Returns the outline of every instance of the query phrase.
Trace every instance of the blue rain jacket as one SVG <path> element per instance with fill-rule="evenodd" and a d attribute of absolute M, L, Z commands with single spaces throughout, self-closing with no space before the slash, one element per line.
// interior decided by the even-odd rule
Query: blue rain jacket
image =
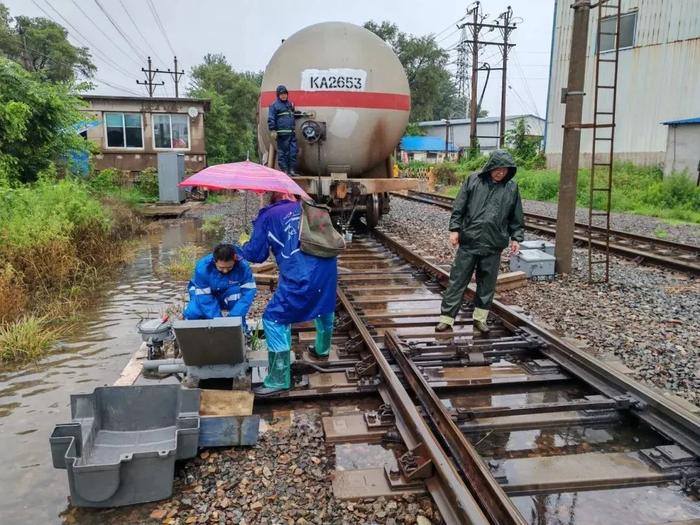
<path fill-rule="evenodd" d="M 294 105 L 288 99 L 285 103 L 278 98 L 269 106 L 268 113 L 268 127 L 270 131 L 276 130 L 279 134 L 286 134 L 293 133 L 295 128 Z"/>
<path fill-rule="evenodd" d="M 228 310 L 230 316 L 242 317 L 244 322 L 256 294 L 256 286 L 250 266 L 246 261 L 237 256 L 235 266 L 228 274 L 224 274 L 216 268 L 213 255 L 209 254 L 197 262 L 192 279 L 188 285 L 190 300 L 183 313 L 184 319 L 211 319 L 222 316 L 222 310 Z"/>
<path fill-rule="evenodd" d="M 250 241 L 241 248 L 242 255 L 249 261 L 258 263 L 266 260 L 271 249 L 275 257 L 279 270 L 279 284 L 262 317 L 281 324 L 288 324 L 312 320 L 323 314 L 329 314 L 335 311 L 337 276 L 337 258 L 322 258 L 306 254 L 300 251 L 299 231 L 301 216 L 301 203 L 284 200 L 261 209 L 253 224 L 253 231 Z"/>

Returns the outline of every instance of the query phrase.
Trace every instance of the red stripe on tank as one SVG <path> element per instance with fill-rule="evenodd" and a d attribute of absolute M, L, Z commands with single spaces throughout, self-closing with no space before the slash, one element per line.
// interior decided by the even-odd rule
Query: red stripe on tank
<path fill-rule="evenodd" d="M 376 109 L 384 109 L 410 111 L 410 96 L 401 94 L 353 91 L 289 91 L 289 99 L 298 107 L 312 106 L 321 107 L 346 107 Z M 261 92 L 260 101 L 260 107 L 268 107 L 276 98 L 276 93 L 272 91 Z"/>

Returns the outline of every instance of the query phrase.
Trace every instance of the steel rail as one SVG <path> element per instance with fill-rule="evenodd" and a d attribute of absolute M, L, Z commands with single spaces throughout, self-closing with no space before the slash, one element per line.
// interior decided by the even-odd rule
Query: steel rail
<path fill-rule="evenodd" d="M 501 525 L 514 524 L 523 525 L 527 523 L 506 493 L 492 476 L 489 469 L 481 459 L 478 453 L 458 427 L 440 399 L 427 382 L 416 365 L 404 354 L 401 342 L 393 330 L 385 333 L 385 345 L 398 365 L 404 377 L 435 427 L 440 432 L 440 436 L 445 442 L 456 464 L 469 484 L 470 488 L 481 504 L 484 511 L 493 523 Z"/>
<path fill-rule="evenodd" d="M 643 258 L 662 266 L 695 274 L 700 274 L 700 264 L 678 257 L 646 251 L 624 244 L 618 241 L 633 241 L 664 249 L 675 251 L 680 254 L 700 258 L 700 247 L 662 239 L 658 239 L 619 230 L 610 230 L 610 238 L 619 240 L 610 244 L 610 251 L 623 256 L 634 258 Z M 454 198 L 449 196 L 412 191 L 406 194 L 393 192 L 392 195 L 402 198 L 434 205 L 448 210 L 452 209 Z M 552 235 L 556 234 L 556 219 L 545 215 L 526 212 L 525 216 L 526 222 L 525 226 L 528 230 L 545 232 Z M 602 249 L 606 248 L 606 241 L 593 238 L 591 244 Z M 574 239 L 583 242 L 588 242 L 588 236 L 584 233 L 574 233 Z M 574 226 L 580 230 L 587 230 L 589 225 L 578 222 Z M 606 229 L 594 226 L 591 231 L 603 234 Z"/>
<path fill-rule="evenodd" d="M 494 300 L 492 310 L 511 329 L 523 329 L 542 340 L 546 347 L 541 350 L 544 354 L 570 373 L 604 394 L 614 398 L 625 399 L 629 402 L 631 412 L 653 428 L 680 444 L 696 455 L 700 455 L 700 416 L 658 393 L 617 371 L 584 351 L 573 346 L 502 303 Z M 434 277 L 444 287 L 449 279 L 449 273 L 421 257 L 389 235 L 379 230 L 373 230 L 374 236 L 389 249 Z M 471 285 L 466 292 L 469 297 L 473 299 L 475 291 Z"/>
<path fill-rule="evenodd" d="M 434 498 L 446 522 L 463 523 L 478 525 L 492 523 L 486 517 L 474 497 L 470 492 L 456 470 L 450 459 L 425 421 L 421 416 L 413 402 L 350 301 L 341 288 L 337 288 L 337 296 L 376 362 L 386 384 L 386 391 L 397 421 L 397 426 L 405 441 L 408 439 L 403 435 L 407 430 L 411 434 L 410 441 L 414 443 L 422 443 L 427 449 L 438 479 L 440 488 Z M 426 483 L 432 494 L 436 489 L 436 483 Z"/>

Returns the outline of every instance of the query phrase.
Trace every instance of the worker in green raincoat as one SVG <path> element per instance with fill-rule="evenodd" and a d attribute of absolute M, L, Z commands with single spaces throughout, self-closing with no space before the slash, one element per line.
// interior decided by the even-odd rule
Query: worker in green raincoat
<path fill-rule="evenodd" d="M 494 298 L 501 251 L 510 244 L 510 255 L 518 253 L 520 243 L 524 238 L 522 204 L 517 184 L 513 179 L 517 169 L 510 154 L 502 149 L 492 153 L 481 171 L 472 174 L 463 184 L 455 201 L 449 223 L 450 243 L 458 248 L 452 267 L 448 286 L 443 295 L 440 320 L 435 330 L 439 332 L 451 330 L 463 300 L 464 293 L 474 271 L 477 285 L 473 318 L 475 329 L 483 333 L 489 332 L 487 322 L 488 312 Z"/>

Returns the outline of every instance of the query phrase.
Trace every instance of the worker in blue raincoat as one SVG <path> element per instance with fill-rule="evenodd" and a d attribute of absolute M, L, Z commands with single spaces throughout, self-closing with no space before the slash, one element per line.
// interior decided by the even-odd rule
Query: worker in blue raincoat
<path fill-rule="evenodd" d="M 276 100 L 269 106 L 268 113 L 268 127 L 272 140 L 276 140 L 277 151 L 278 169 L 289 174 L 295 174 L 298 148 L 295 133 L 295 111 L 293 103 L 288 98 L 288 93 L 287 88 L 283 85 L 279 85 L 276 90 Z"/>
<path fill-rule="evenodd" d="M 256 286 L 250 266 L 242 257 L 237 254 L 233 245 L 229 244 L 219 244 L 214 249 L 212 253 L 204 257 L 197 262 L 192 278 L 188 285 L 190 300 L 183 313 L 184 318 L 189 320 L 200 319 L 211 319 L 223 316 L 222 311 L 227 310 L 230 317 L 242 317 L 244 330 L 246 328 L 245 318 L 250 308 L 256 294 Z"/>
<path fill-rule="evenodd" d="M 336 300 L 337 266 L 336 258 L 322 258 L 303 253 L 300 249 L 299 231 L 301 219 L 301 203 L 295 200 L 293 196 L 274 193 L 270 205 L 261 209 L 253 224 L 252 236 L 241 248 L 242 255 L 249 261 L 258 263 L 266 260 L 271 249 L 279 269 L 279 284 L 262 317 L 264 333 L 267 344 L 269 370 L 262 387 L 255 391 L 260 395 L 291 388 L 290 354 L 291 350 L 291 324 L 305 321 L 314 320 L 316 329 L 315 345 L 311 350 L 316 357 L 325 358 L 330 352 Z M 247 241 L 247 234 L 242 234 L 240 243 Z"/>

